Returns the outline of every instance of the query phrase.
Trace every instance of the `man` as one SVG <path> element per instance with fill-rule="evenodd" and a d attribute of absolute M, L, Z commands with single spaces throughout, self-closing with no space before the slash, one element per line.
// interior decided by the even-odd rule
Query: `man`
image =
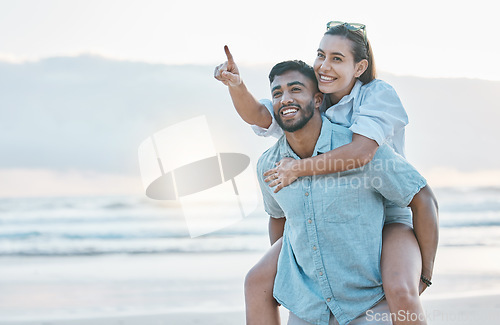
<path fill-rule="evenodd" d="M 384 220 L 384 198 L 400 205 L 411 207 L 415 221 L 425 218 L 437 218 L 435 200 L 423 177 L 403 158 L 386 145 L 380 146 L 372 161 L 364 167 L 332 175 L 303 177 L 276 193 L 265 182 L 263 174 L 284 157 L 299 159 L 314 156 L 334 149 L 352 141 L 352 133 L 347 129 L 332 123 L 319 113 L 321 98 L 312 68 L 299 61 L 286 61 L 275 66 L 270 73 L 274 115 L 284 134 L 275 145 L 265 152 L 258 161 L 257 169 L 266 211 L 274 218 L 286 217 L 283 240 L 274 287 L 274 296 L 279 303 L 291 311 L 289 324 L 363 324 L 367 323 L 390 324 L 389 310 L 384 298 L 380 269 L 380 258 Z"/>

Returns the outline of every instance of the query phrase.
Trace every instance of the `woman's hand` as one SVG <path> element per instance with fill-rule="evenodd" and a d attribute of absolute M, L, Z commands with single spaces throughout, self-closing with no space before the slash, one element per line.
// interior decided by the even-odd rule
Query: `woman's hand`
<path fill-rule="evenodd" d="M 230 87 L 234 87 L 238 86 L 242 83 L 238 68 L 229 49 L 227 45 L 224 48 L 227 57 L 227 61 L 215 67 L 214 78 L 220 81 L 225 85 Z"/>
<path fill-rule="evenodd" d="M 265 182 L 272 182 L 268 184 L 271 188 L 272 187 L 276 186 L 274 193 L 278 192 L 283 188 L 289 185 L 295 181 L 298 177 L 298 161 L 292 158 L 285 157 L 277 163 L 275 168 L 269 170 L 263 174 L 266 178 L 265 177 Z"/>

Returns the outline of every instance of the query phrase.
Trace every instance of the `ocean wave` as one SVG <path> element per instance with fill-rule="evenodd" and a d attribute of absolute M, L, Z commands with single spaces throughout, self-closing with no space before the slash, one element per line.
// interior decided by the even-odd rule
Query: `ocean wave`
<path fill-rule="evenodd" d="M 181 210 L 149 202 L 143 198 L 131 197 L 101 197 L 99 198 L 78 198 L 8 199 L 0 199 L 0 256 L 60 256 L 118 254 L 223 253 L 228 252 L 265 251 L 269 244 L 268 233 L 268 217 L 263 210 L 259 211 L 230 226 L 196 238 L 190 238 L 188 227 Z M 439 190 L 440 216 L 440 246 L 467 246 L 500 245 L 500 187 L 499 189 L 459 190 Z"/>
<path fill-rule="evenodd" d="M 115 202 L 117 203 L 113 203 L 107 204 L 101 207 L 103 209 L 109 210 L 113 210 L 128 209 L 135 208 L 135 206 L 134 204 L 119 202 Z"/>
<path fill-rule="evenodd" d="M 462 194 L 465 193 L 467 194 L 476 193 L 499 193 L 500 195 L 500 187 L 498 186 L 479 186 L 477 187 L 442 187 L 436 188 L 433 190 L 437 193 Z"/>
<path fill-rule="evenodd" d="M 143 234 L 117 233 L 89 234 L 56 234 L 37 232 L 29 232 L 25 233 L 0 234 L 0 240 L 10 240 L 14 241 L 18 240 L 22 241 L 43 238 L 47 240 L 56 240 L 63 239 L 76 241 L 85 240 L 92 240 L 96 239 L 113 241 L 118 240 L 124 241 L 138 239 L 161 239 L 166 238 L 170 239 L 179 238 L 188 238 L 189 234 L 169 233 L 163 233 L 155 234 L 147 233 Z"/>
<path fill-rule="evenodd" d="M 31 232 L 17 233 L 8 233 L 0 234 L 0 240 L 24 240 L 31 239 L 42 236 L 42 233 L 35 231 L 29 231 Z"/>
<path fill-rule="evenodd" d="M 450 223 L 442 222 L 440 223 L 439 227 L 442 228 L 466 228 L 487 227 L 496 227 L 500 226 L 500 220 L 492 221 L 472 221 L 469 220 L 465 221 L 454 221 Z"/>
<path fill-rule="evenodd" d="M 269 247 L 267 235 L 257 236 L 244 237 L 238 236 L 215 236 L 191 238 L 190 237 L 176 238 L 141 238 L 131 239 L 124 241 L 114 239 L 110 240 L 103 238 L 90 238 L 75 240 L 60 237 L 40 240 L 24 241 L 10 241 L 4 245 L 5 241 L 0 241 L 0 256 L 61 256 L 84 255 L 123 254 L 158 254 L 181 253 L 217 253 L 234 252 L 263 251 Z"/>
<path fill-rule="evenodd" d="M 168 217 L 162 216 L 102 216 L 82 216 L 84 217 L 68 215 L 67 216 L 47 217 L 38 217 L 16 218 L 6 218 L 0 219 L 0 225 L 6 226 L 11 225 L 36 225 L 45 224 L 43 225 L 52 224 L 88 224 L 117 223 L 127 223 L 132 222 L 145 224 L 149 222 L 168 221 Z"/>
<path fill-rule="evenodd" d="M 108 255 L 140 255 L 163 254 L 198 254 L 202 253 L 206 254 L 231 253 L 265 252 L 266 251 L 260 248 L 248 249 L 206 249 L 194 250 L 177 248 L 178 249 L 161 249 L 153 250 L 155 249 L 120 250 L 112 250 L 108 251 L 102 250 L 72 251 L 40 251 L 36 250 L 16 252 L 0 252 L 0 257 L 12 257 L 16 256 L 23 257 L 53 257 L 62 256 L 85 256 Z"/>
<path fill-rule="evenodd" d="M 446 203 L 440 205 L 440 209 L 447 212 L 461 212 L 459 213 L 468 212 L 491 212 L 500 211 L 500 201 L 494 201 L 484 200 L 480 202 L 470 202 L 466 203 L 460 202 L 461 203 L 456 202 Z"/>
<path fill-rule="evenodd" d="M 477 243 L 446 243 L 440 244 L 440 246 L 445 247 L 496 247 L 500 246 L 500 243 L 493 243 L 495 244 L 490 243 L 488 244 L 480 242 L 475 242 Z"/>

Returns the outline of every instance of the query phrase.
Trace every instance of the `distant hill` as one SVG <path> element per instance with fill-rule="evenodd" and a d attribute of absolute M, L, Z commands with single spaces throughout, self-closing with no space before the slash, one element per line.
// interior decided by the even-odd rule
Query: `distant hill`
<path fill-rule="evenodd" d="M 255 159 L 275 140 L 258 138 L 239 118 L 233 108 L 226 88 L 212 77 L 213 66 L 175 66 L 117 61 L 91 56 L 53 58 L 31 63 L 15 64 L 0 62 L 0 168 L 36 168 L 90 170 L 107 173 L 138 174 L 137 149 L 141 142 L 156 131 L 182 120 L 202 114 L 206 115 L 217 149 L 222 152 L 229 151 L 246 153 Z M 407 156 L 418 168 L 451 167 L 465 171 L 499 168 L 500 160 L 497 142 L 500 137 L 500 105 L 498 98 L 500 82 L 466 79 L 430 79 L 382 74 L 381 78 L 392 84 L 398 92 L 410 116 L 410 124 L 407 133 Z M 257 97 L 269 97 L 267 76 L 270 66 L 255 67 L 241 66 L 240 70 L 248 86 Z"/>
<path fill-rule="evenodd" d="M 474 171 L 486 169 L 498 169 L 500 165 L 500 153 L 497 149 L 500 136 L 500 129 L 497 125 L 500 118 L 500 82 L 471 79 L 433 79 L 410 77 L 401 77 L 383 74 L 383 78 L 395 87 L 407 110 L 410 118 L 410 124 L 407 128 L 407 150 L 408 158 L 421 168 L 428 168 L 437 166 L 452 167 L 465 171 Z"/>

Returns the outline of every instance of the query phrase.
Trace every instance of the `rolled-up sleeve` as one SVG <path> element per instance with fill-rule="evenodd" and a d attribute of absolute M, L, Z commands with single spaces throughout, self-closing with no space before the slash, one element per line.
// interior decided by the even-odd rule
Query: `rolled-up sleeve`
<path fill-rule="evenodd" d="M 385 198 L 400 207 L 407 207 L 414 197 L 421 189 L 427 185 L 426 179 L 410 164 L 401 156 L 394 152 L 394 150 L 387 145 L 383 145 L 377 151 L 372 161 L 365 166 L 369 169 L 370 180 L 370 185 Z"/>
<path fill-rule="evenodd" d="M 270 100 L 266 99 L 261 99 L 263 100 L 258 101 L 265 106 L 271 114 L 272 120 L 270 127 L 266 129 L 258 126 L 256 125 L 251 125 L 252 130 L 259 136 L 262 136 L 267 137 L 272 136 L 276 138 L 280 138 L 283 134 L 283 132 L 279 125 L 277 123 L 274 117 L 272 102 Z"/>
<path fill-rule="evenodd" d="M 358 109 L 354 110 L 352 118 L 353 123 L 349 129 L 354 133 L 359 134 L 374 140 L 380 145 L 384 143 L 386 139 L 393 136 L 395 132 L 405 127 L 408 123 L 408 117 L 399 97 L 393 87 L 386 83 L 380 80 L 376 80 L 366 86 L 369 87 L 362 98 L 360 98 L 361 104 Z"/>
<path fill-rule="evenodd" d="M 401 223 L 406 225 L 412 228 L 413 227 L 412 220 L 412 213 L 410 207 L 400 207 L 392 202 L 387 200 L 384 197 L 385 219 L 385 225 L 390 224 L 397 223 Z"/>
<path fill-rule="evenodd" d="M 264 208 L 270 217 L 277 218 L 281 218 L 285 217 L 285 214 L 273 196 L 271 192 L 272 190 L 264 180 L 263 173 L 271 168 L 267 167 L 267 169 L 264 165 L 269 166 L 264 162 L 268 161 L 262 156 L 257 163 L 257 176 L 262 194 L 263 200 Z"/>

